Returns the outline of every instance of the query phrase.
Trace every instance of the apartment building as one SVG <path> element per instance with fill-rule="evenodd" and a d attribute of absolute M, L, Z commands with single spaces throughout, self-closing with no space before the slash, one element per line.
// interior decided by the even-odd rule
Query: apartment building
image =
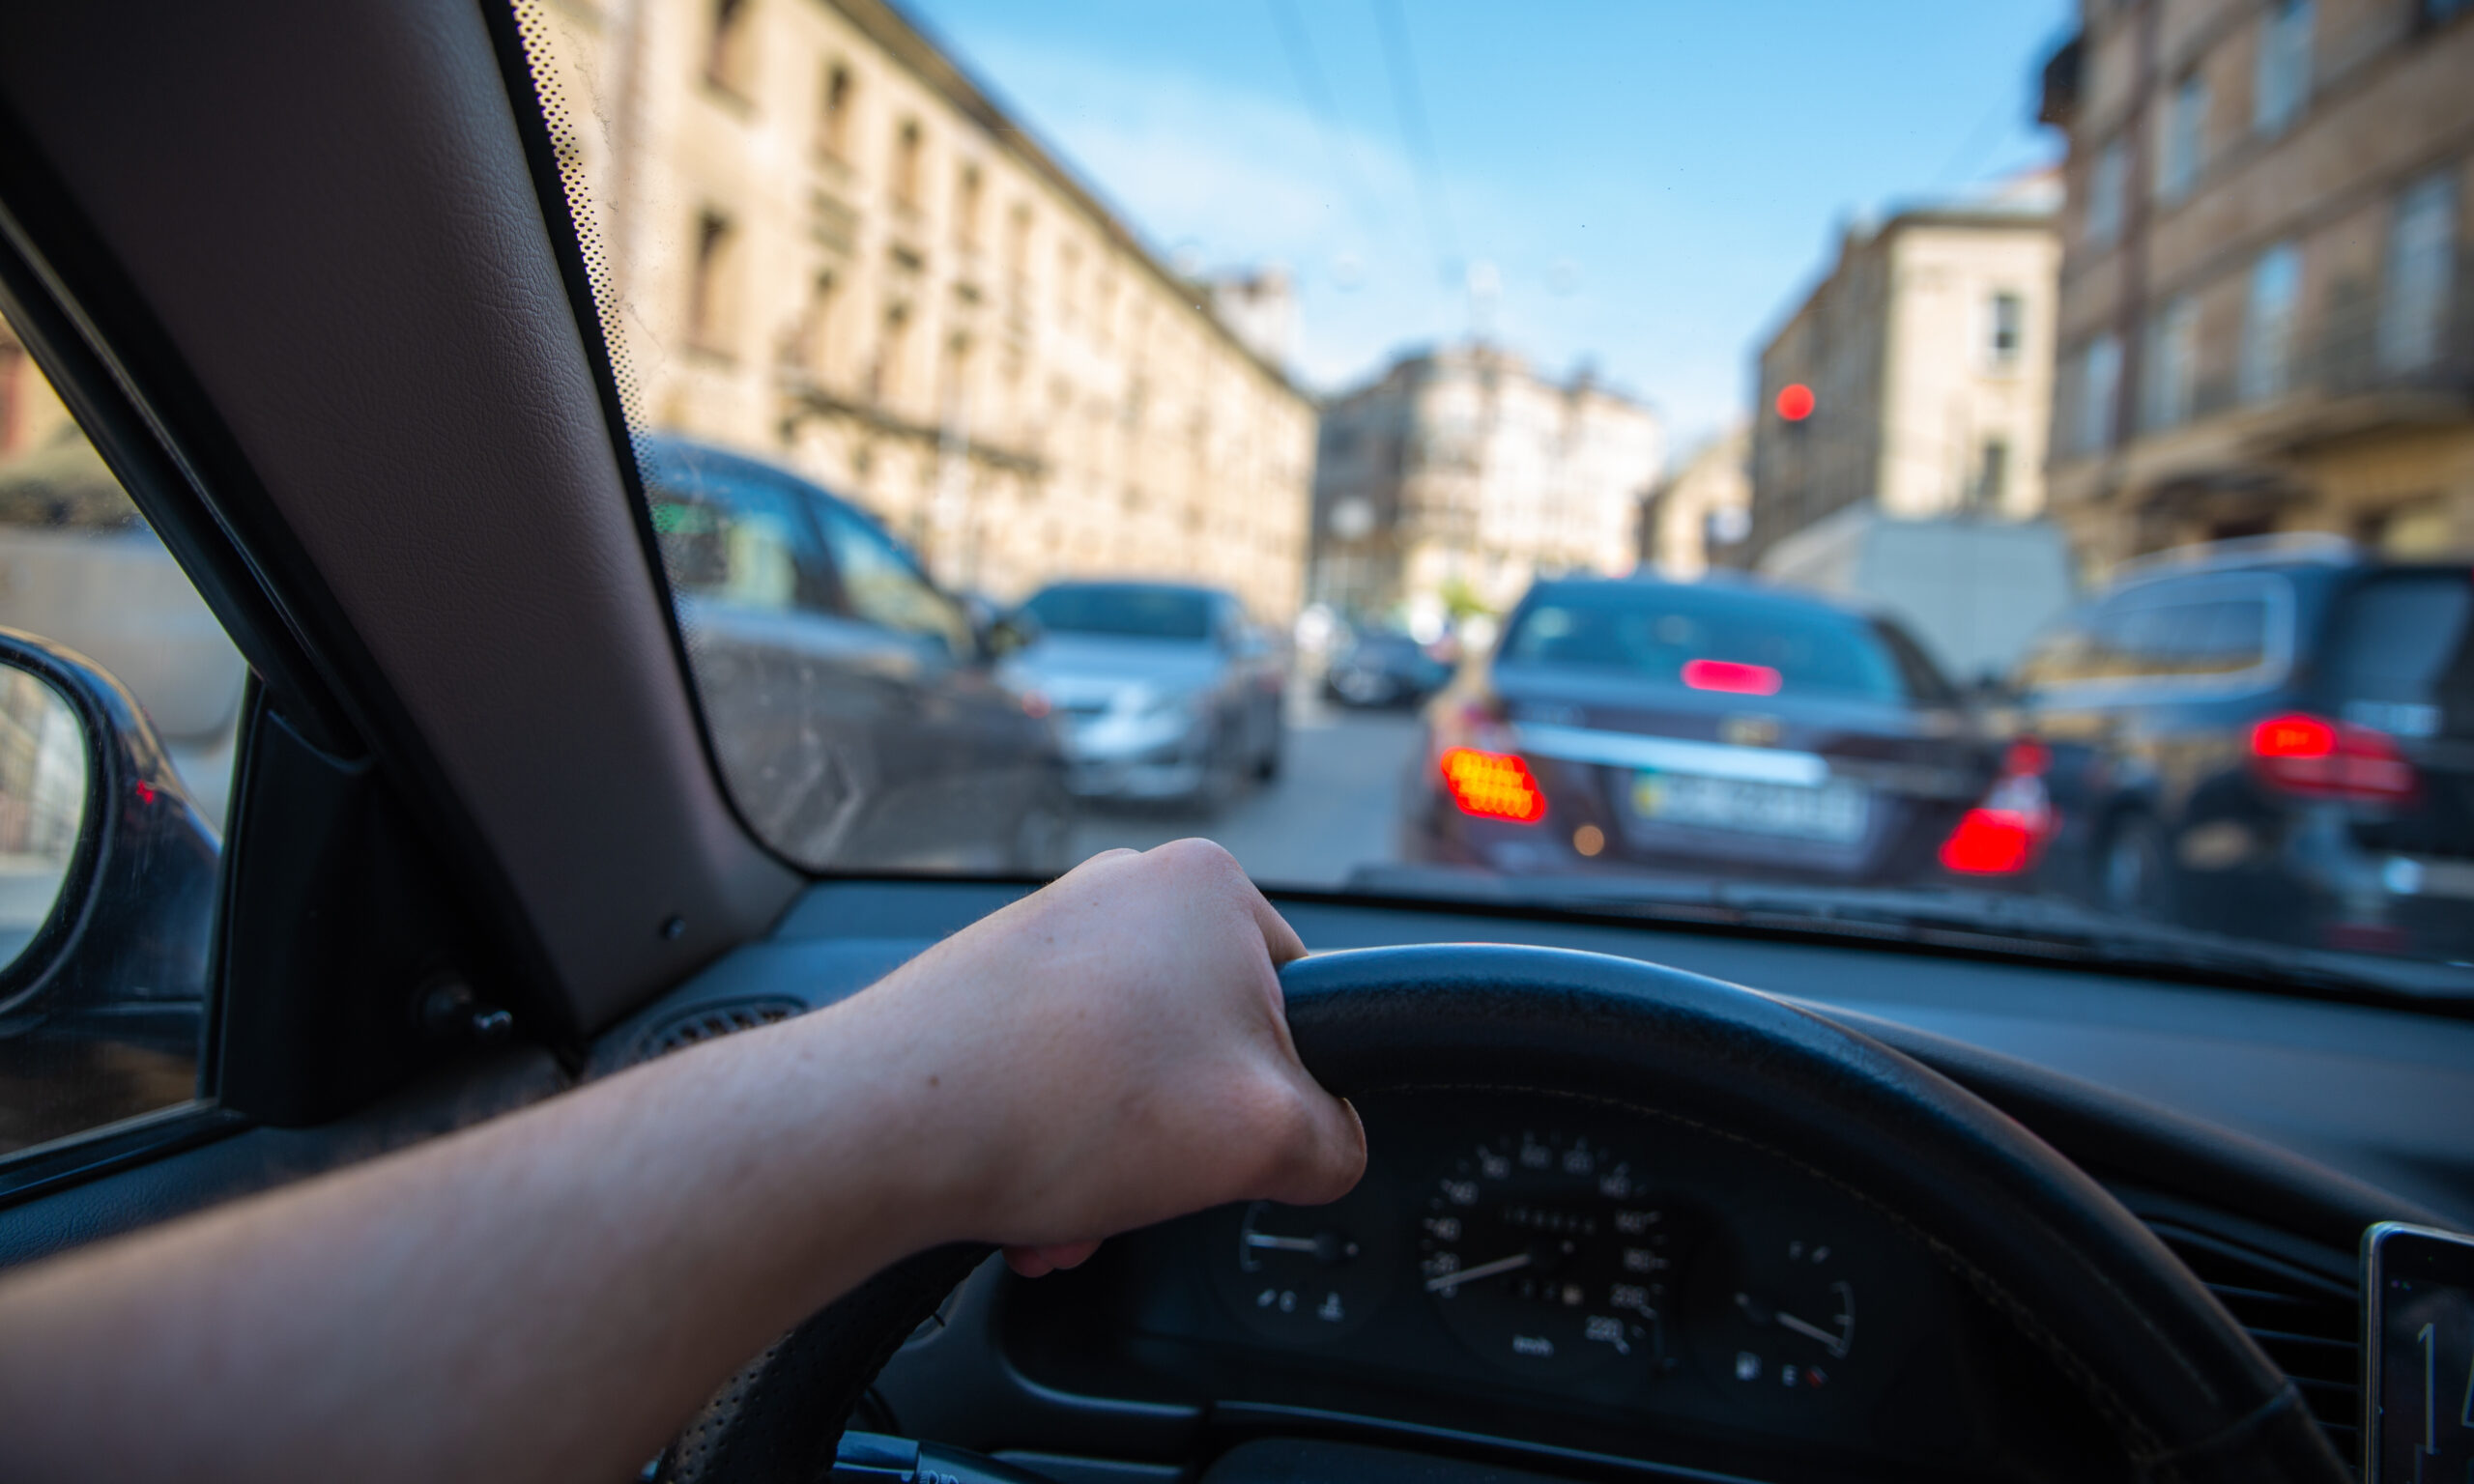
<path fill-rule="evenodd" d="M 1423 628 L 1449 613 L 1501 612 L 1518 600 L 1535 576 L 1564 572 L 1622 573 L 1634 565 L 1639 503 L 1663 466 L 1663 430 L 1654 411 L 1605 388 L 1586 372 L 1554 382 L 1505 349 L 1475 343 L 1403 357 L 1368 385 L 1326 403 L 1314 481 L 1314 597 L 1344 612 L 1404 615 Z"/>
<path fill-rule="evenodd" d="M 1210 309 L 1209 286 L 1183 281 L 905 15 L 881 0 L 529 0 L 522 11 L 537 74 L 557 97 L 555 137 L 640 422 L 784 462 L 870 508 L 916 545 L 945 582 L 1013 597 L 1052 577 L 1117 574 L 1188 577 L 1227 585 L 1266 619 L 1293 614 L 1302 599 L 1314 410 L 1276 362 L 1241 339 Z"/>
<path fill-rule="evenodd" d="M 2045 65 L 2040 116 L 2068 134 L 2051 505 L 2093 567 L 2189 541 L 2293 530 L 2331 530 L 2404 557 L 2474 551 L 2474 300 L 2465 261 L 2474 177 L 2474 0 L 2083 0 L 2080 32 Z"/>
<path fill-rule="evenodd" d="M 1638 563 L 1669 579 L 1686 581 L 1698 578 L 1712 566 L 1733 564 L 1735 550 L 1749 533 L 1751 488 L 1749 473 L 1750 426 L 1738 423 L 1701 445 L 1684 459 L 1680 470 L 1658 483 L 1642 501 L 1639 530 Z"/>
<path fill-rule="evenodd" d="M 1966 516 L 2023 521 L 2041 513 L 2054 345 L 2057 183 L 2039 171 L 1964 204 L 1904 211 L 1876 225 L 1850 225 L 1830 270 L 1760 351 L 1751 457 L 1750 535 L 1733 561 L 1751 566 L 1782 541 L 1830 522 Z"/>

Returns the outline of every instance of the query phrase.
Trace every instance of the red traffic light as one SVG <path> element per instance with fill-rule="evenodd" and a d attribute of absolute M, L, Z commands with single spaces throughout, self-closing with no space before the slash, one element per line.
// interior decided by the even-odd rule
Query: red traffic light
<path fill-rule="evenodd" d="M 1800 383 L 1787 385 L 1778 394 L 1775 405 L 1778 415 L 1788 422 L 1799 422 L 1808 417 L 1814 410 L 1815 398 L 1810 387 Z"/>

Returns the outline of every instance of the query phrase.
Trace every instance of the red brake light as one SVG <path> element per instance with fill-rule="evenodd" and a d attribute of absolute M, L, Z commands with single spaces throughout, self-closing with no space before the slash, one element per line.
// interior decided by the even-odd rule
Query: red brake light
<path fill-rule="evenodd" d="M 2254 773 L 2269 786 L 2294 795 L 2391 805 L 2411 800 L 2419 789 L 2415 769 L 2388 735 L 2375 729 L 2293 712 L 2265 719 L 2255 726 L 2249 739 Z"/>
<path fill-rule="evenodd" d="M 1712 659 L 1696 659 L 1685 662 L 1682 670 L 1682 680 L 1692 689 L 1737 694 L 1767 696 L 1776 694 L 1781 686 L 1780 672 L 1770 667 Z"/>
<path fill-rule="evenodd" d="M 2024 870 L 2032 861 L 2040 842 L 2038 831 L 2029 816 L 2014 811 L 1976 807 L 1969 810 L 1940 850 L 1940 861 L 1946 870 L 1967 874 L 2009 874 Z"/>
<path fill-rule="evenodd" d="M 2016 874 L 2031 867 L 2057 826 L 2043 779 L 2051 764 L 2050 750 L 2038 740 L 2027 738 L 2013 742 L 2005 755 L 2001 770 L 1981 804 L 1968 810 L 1938 852 L 1942 868 L 1957 873 L 1980 875 Z"/>
<path fill-rule="evenodd" d="M 1440 759 L 1440 770 L 1456 807 L 1469 815 L 1533 824 L 1543 817 L 1546 807 L 1544 796 L 1523 759 L 1515 755 L 1457 747 L 1447 750 Z"/>

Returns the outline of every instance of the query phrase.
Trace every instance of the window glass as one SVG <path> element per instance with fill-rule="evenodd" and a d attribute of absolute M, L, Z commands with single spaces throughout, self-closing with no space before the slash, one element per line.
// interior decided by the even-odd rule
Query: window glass
<path fill-rule="evenodd" d="M 2112 445 L 2121 369 L 2120 342 L 2109 333 L 2090 344 L 2082 360 L 2075 440 L 2078 452 L 2099 453 Z"/>
<path fill-rule="evenodd" d="M 2440 729 L 2444 712 L 2474 720 L 2474 584 L 2461 572 L 2424 572 L 2395 576 L 2367 583 L 2349 594 L 2337 616 L 2327 668 L 2347 718 L 2403 735 L 2430 735 Z"/>
<path fill-rule="evenodd" d="M 2264 134 L 2281 131 L 2300 112 L 2311 88 L 2311 53 L 2315 8 L 2311 0 L 2273 0 L 2262 20 L 2255 72 L 2254 126 Z"/>
<path fill-rule="evenodd" d="M 967 656 L 972 644 L 969 623 L 951 600 L 935 589 L 891 540 L 845 507 L 831 500 L 819 500 L 815 504 L 849 614 L 865 621 L 935 641 L 953 656 Z"/>
<path fill-rule="evenodd" d="M 1874 628 L 1857 618 L 1773 598 L 1674 587 L 1611 584 L 1553 588 L 1515 616 L 1502 645 L 1504 663 L 1630 671 L 1666 686 L 1686 686 L 1685 667 L 1696 660 L 1775 671 L 1777 694 L 1823 693 L 1884 699 L 1906 699 L 1912 691 Z"/>
<path fill-rule="evenodd" d="M 2399 198 L 2394 209 L 2386 256 L 2385 286 L 2378 329 L 2379 359 L 2384 369 L 2399 372 L 2421 371 L 2437 361 L 2447 328 L 2452 279 L 2456 273 L 2455 245 L 2458 191 L 2453 174 L 2438 170 L 2419 180 Z"/>
<path fill-rule="evenodd" d="M 2166 202 L 2176 202 L 2188 193 L 2203 163 L 2209 93 L 2205 79 L 2193 72 L 2176 86 L 2166 113 L 2157 176 L 2157 193 Z"/>
<path fill-rule="evenodd" d="M 1183 641 L 1203 641 L 1212 637 L 1213 615 L 1209 594 L 1191 589 L 1125 585 L 1071 585 L 1047 588 L 1024 606 L 1048 632 L 1150 638 Z"/>
<path fill-rule="evenodd" d="M 77 425 L 10 321 L 0 318 L 0 626 L 36 637 L 129 693 L 168 758 L 170 773 L 136 777 L 69 684 L 0 665 L 0 1157 L 196 1098 L 218 856 L 247 671 L 223 631 Z M 102 958 L 71 917 L 97 887 L 96 863 L 112 840 L 125 851 L 136 830 L 154 831 L 143 875 L 108 878 L 137 899 L 113 903 L 110 915 L 132 945 Z"/>
<path fill-rule="evenodd" d="M 2245 400 L 2259 401 L 2279 396 L 2287 389 L 2290 374 L 2295 312 L 2301 285 L 2301 255 L 2297 246 L 2288 243 L 2271 248 L 2256 262 L 2250 278 L 2241 365 L 2241 389 Z"/>
<path fill-rule="evenodd" d="M 2118 235 L 2127 185 L 2129 158 L 2127 139 L 2117 137 L 2103 145 L 2090 175 L 2089 199 L 2086 220 L 2086 231 L 2090 246 L 2109 245 Z"/>
<path fill-rule="evenodd" d="M 2147 431 L 2164 431 L 2183 423 L 2190 416 L 2198 355 L 2199 307 L 2195 299 L 2186 294 L 2171 300 L 2151 328 L 2144 373 L 2143 424 Z"/>
<path fill-rule="evenodd" d="M 653 524 L 674 586 L 679 594 L 751 609 L 830 611 L 829 579 L 797 499 L 786 490 L 732 481 L 703 480 L 650 486 Z"/>

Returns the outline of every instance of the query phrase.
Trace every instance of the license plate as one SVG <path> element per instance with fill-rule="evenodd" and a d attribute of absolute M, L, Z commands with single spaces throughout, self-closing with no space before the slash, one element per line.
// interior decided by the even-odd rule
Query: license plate
<path fill-rule="evenodd" d="M 1808 786 L 1645 770 L 1634 776 L 1631 798 L 1633 813 L 1644 820 L 1851 844 L 1861 838 L 1868 818 L 1869 799 L 1863 787 L 1838 781 Z"/>

